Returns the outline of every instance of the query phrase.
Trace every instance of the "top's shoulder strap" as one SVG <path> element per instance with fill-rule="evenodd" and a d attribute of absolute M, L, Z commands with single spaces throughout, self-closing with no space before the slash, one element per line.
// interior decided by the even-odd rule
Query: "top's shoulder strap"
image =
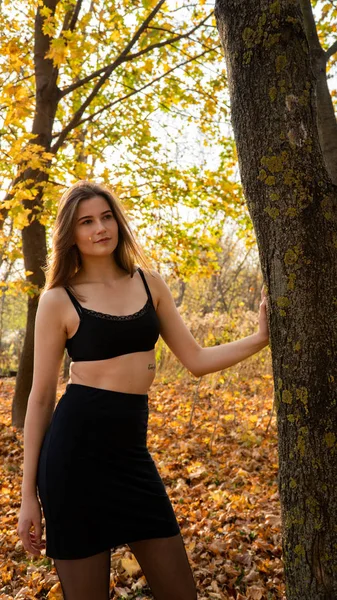
<path fill-rule="evenodd" d="M 64 288 L 68 295 L 71 301 L 80 317 L 81 317 L 82 313 L 82 309 L 81 305 L 74 295 L 71 293 L 69 289 L 65 287 L 66 288 Z"/>
<path fill-rule="evenodd" d="M 147 292 L 148 297 L 150 300 L 152 305 L 153 305 L 153 301 L 151 293 L 148 285 L 143 272 L 139 266 L 137 270 L 139 271 L 139 272 L 143 281 L 145 288 Z"/>

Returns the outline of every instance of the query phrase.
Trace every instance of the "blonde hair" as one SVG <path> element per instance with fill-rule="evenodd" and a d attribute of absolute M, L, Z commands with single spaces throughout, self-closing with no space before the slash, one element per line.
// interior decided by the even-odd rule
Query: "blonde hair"
<path fill-rule="evenodd" d="M 67 287 L 72 278 L 80 268 L 82 263 L 80 253 L 74 242 L 74 234 L 77 209 L 81 201 L 90 199 L 96 196 L 101 196 L 106 200 L 118 224 L 118 243 L 114 253 L 114 258 L 118 266 L 133 276 L 136 260 L 147 272 L 150 267 L 149 263 L 142 249 L 135 238 L 119 200 L 116 194 L 106 186 L 88 181 L 78 181 L 62 195 L 56 219 L 52 240 L 52 252 L 45 269 L 46 279 L 44 291 L 58 286 Z"/>

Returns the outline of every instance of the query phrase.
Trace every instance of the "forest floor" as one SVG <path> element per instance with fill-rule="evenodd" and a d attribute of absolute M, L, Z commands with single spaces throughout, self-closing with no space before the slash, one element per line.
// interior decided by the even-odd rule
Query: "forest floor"
<path fill-rule="evenodd" d="M 230 389 L 220 384 L 212 388 L 203 381 L 192 380 L 171 382 L 163 379 L 152 386 L 149 395 L 150 414 L 149 418 L 148 447 L 166 487 L 178 520 L 198 590 L 198 600 L 280 600 L 285 598 L 282 557 L 280 508 L 277 487 L 277 473 L 278 469 L 276 419 L 273 409 L 273 382 L 269 375 L 250 379 Z M 16 532 L 20 501 L 23 459 L 23 430 L 11 426 L 11 406 L 14 388 L 14 379 L 3 379 L 0 385 L 0 600 L 25 600 L 36 599 L 63 600 L 60 584 L 51 560 L 42 552 L 40 557 L 29 554 L 24 550 Z M 111 555 L 111 599 L 148 600 L 153 598 L 138 564 L 126 544 L 115 549 Z M 64 384 L 58 389 L 58 399 L 64 390 Z"/>

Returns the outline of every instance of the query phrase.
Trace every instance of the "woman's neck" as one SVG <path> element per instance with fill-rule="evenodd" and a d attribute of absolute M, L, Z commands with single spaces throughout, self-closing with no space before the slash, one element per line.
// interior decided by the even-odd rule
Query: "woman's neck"
<path fill-rule="evenodd" d="M 111 254 L 109 257 L 104 257 L 96 258 L 93 260 L 86 257 L 82 258 L 82 264 L 79 271 L 77 272 L 72 281 L 73 284 L 99 283 L 108 285 L 123 278 L 128 274 L 116 264 Z"/>

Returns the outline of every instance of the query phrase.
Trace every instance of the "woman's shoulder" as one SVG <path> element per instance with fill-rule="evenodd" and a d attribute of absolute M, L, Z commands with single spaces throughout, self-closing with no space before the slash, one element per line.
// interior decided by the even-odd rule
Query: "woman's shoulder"
<path fill-rule="evenodd" d="M 169 287 L 166 282 L 164 277 L 157 271 L 153 269 L 147 269 L 143 271 L 146 278 L 146 280 L 149 286 L 154 300 L 156 300 L 155 304 L 157 307 L 159 302 L 171 296 L 171 293 Z"/>
<path fill-rule="evenodd" d="M 153 269 L 152 269 L 146 268 L 148 269 L 141 269 L 142 272 L 145 277 L 147 282 L 151 287 L 160 288 L 164 281 L 162 277 L 159 272 Z"/>
<path fill-rule="evenodd" d="M 62 306 L 64 306 L 67 301 L 67 295 L 63 286 L 57 286 L 43 291 L 40 297 L 39 301 L 39 305 L 43 305 L 44 307 L 53 309 Z"/>

